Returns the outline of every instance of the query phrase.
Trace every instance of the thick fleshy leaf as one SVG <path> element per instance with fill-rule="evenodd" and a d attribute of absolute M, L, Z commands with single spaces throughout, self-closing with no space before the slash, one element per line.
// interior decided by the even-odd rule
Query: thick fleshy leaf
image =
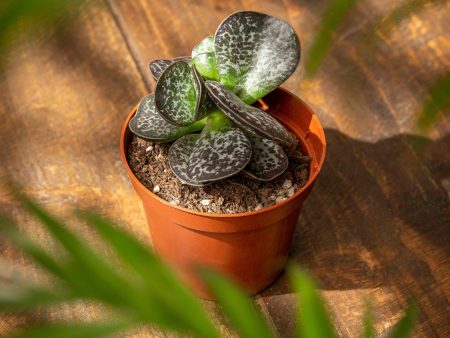
<path fill-rule="evenodd" d="M 161 75 L 157 83 L 155 90 L 155 103 L 157 110 L 164 119 L 173 124 L 181 126 L 186 126 L 196 121 L 197 115 L 197 109 L 199 109 L 201 99 L 200 94 L 201 90 L 199 82 L 197 81 L 189 64 L 183 61 L 179 61 L 169 65 Z"/>
<path fill-rule="evenodd" d="M 156 59 L 158 60 L 154 60 L 149 63 L 149 68 L 152 75 L 155 81 L 157 81 L 158 80 L 160 76 L 169 65 L 173 63 L 172 60 L 164 59 Z"/>
<path fill-rule="evenodd" d="M 179 179 L 183 183 L 195 186 L 205 185 L 207 183 L 201 183 L 191 180 L 188 175 L 188 171 L 189 159 L 195 145 L 200 136 L 201 135 L 195 134 L 189 134 L 191 135 L 186 135 L 180 138 L 172 144 L 169 150 L 168 159 L 171 168 L 173 172 Z"/>
<path fill-rule="evenodd" d="M 188 175 L 190 179 L 199 182 L 206 182 L 218 180 L 231 176 L 241 171 L 248 163 L 251 158 L 251 143 L 242 131 L 237 127 L 223 114 L 219 111 L 209 114 L 207 124 L 200 137 L 195 144 L 189 159 Z"/>
<path fill-rule="evenodd" d="M 248 175 L 256 179 L 264 181 L 269 181 L 275 178 L 284 172 L 288 166 L 288 158 L 281 146 L 274 141 L 266 138 L 258 137 L 249 137 L 252 145 L 252 157 L 248 165 L 244 170 Z"/>
<path fill-rule="evenodd" d="M 153 95 L 146 95 L 141 101 L 134 117 L 130 120 L 129 127 L 134 134 L 144 139 L 156 142 L 170 142 L 186 134 L 201 130 L 206 122 L 202 121 L 199 121 L 187 127 L 180 127 L 170 124 L 159 115 L 156 109 Z"/>
<path fill-rule="evenodd" d="M 237 97 L 235 93 L 228 89 L 223 85 L 214 81 L 206 81 L 207 90 L 215 104 L 235 123 L 246 130 L 255 135 L 259 135 L 276 141 L 287 146 L 292 144 L 295 140 L 291 134 L 287 131 L 285 127 L 269 114 L 255 107 L 246 104 Z"/>
<path fill-rule="evenodd" d="M 192 61 L 195 65 L 200 73 L 206 78 L 213 80 L 219 80 L 219 76 L 217 72 L 216 62 L 214 50 L 214 36 L 208 36 L 192 49 Z"/>
<path fill-rule="evenodd" d="M 187 56 L 180 56 L 182 57 L 177 57 L 171 60 L 169 59 L 160 59 L 154 60 L 149 63 L 149 68 L 152 75 L 155 81 L 157 81 L 166 68 L 174 62 L 179 61 L 191 62 L 191 57 Z"/>
<path fill-rule="evenodd" d="M 194 64 L 191 65 L 194 76 L 196 83 L 196 93 L 201 99 L 197 100 L 196 111 L 196 120 L 201 119 L 206 116 L 216 108 L 213 101 L 210 98 L 207 92 L 204 81 L 202 76 L 199 72 Z"/>
<path fill-rule="evenodd" d="M 217 68 L 220 78 L 220 82 L 233 91 L 245 102 L 250 104 L 261 98 L 276 88 L 294 72 L 300 60 L 300 42 L 292 27 L 286 22 L 274 17 L 265 14 L 249 11 L 243 11 L 232 14 L 221 23 L 215 34 L 214 45 Z"/>

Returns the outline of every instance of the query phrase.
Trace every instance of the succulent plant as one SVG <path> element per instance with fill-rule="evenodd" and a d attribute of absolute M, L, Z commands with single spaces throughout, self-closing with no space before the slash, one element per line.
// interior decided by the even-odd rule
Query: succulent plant
<path fill-rule="evenodd" d="M 265 14 L 249 11 L 232 13 L 219 26 L 214 36 L 209 36 L 194 47 L 191 56 L 179 57 L 171 60 L 161 59 L 150 62 L 149 67 L 156 84 L 154 93 L 143 98 L 129 125 L 131 131 L 140 138 L 155 142 L 173 142 L 169 151 L 168 161 L 175 175 L 184 183 L 191 185 L 202 185 L 232 176 L 242 171 L 255 179 L 269 181 L 283 173 L 288 165 L 288 157 L 283 149 L 296 145 L 296 138 L 269 113 L 251 105 L 275 89 L 295 71 L 300 59 L 300 42 L 295 32 L 289 24 L 277 18 Z"/>

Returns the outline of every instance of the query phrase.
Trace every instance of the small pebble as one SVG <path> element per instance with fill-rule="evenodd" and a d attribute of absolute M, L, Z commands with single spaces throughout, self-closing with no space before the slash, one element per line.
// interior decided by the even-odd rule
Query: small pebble
<path fill-rule="evenodd" d="M 287 194 L 288 197 L 290 197 L 295 194 L 296 188 L 293 186 L 289 188 L 286 194 Z"/>
<path fill-rule="evenodd" d="M 170 203 L 174 205 L 178 205 L 179 202 L 177 200 L 173 200 L 168 203 Z"/>
<path fill-rule="evenodd" d="M 209 206 L 211 202 L 211 200 L 209 199 L 204 199 L 200 201 L 201 204 L 205 206 Z"/>
<path fill-rule="evenodd" d="M 289 189 L 292 185 L 292 181 L 290 180 L 285 180 L 282 186 L 284 190 L 285 189 Z"/>
<path fill-rule="evenodd" d="M 280 196 L 276 198 L 275 203 L 279 203 L 285 200 L 286 198 L 282 196 Z"/>
<path fill-rule="evenodd" d="M 155 185 L 157 186 L 154 186 L 153 191 L 155 193 L 159 193 L 161 189 L 159 185 Z"/>
<path fill-rule="evenodd" d="M 217 201 L 217 205 L 219 206 L 223 205 L 224 201 L 224 198 L 221 196 L 220 196 Z"/>
<path fill-rule="evenodd" d="M 260 203 L 256 205 L 254 209 L 255 211 L 258 210 L 262 209 L 263 207 L 264 206 Z"/>
<path fill-rule="evenodd" d="M 146 152 L 149 152 L 153 150 L 153 146 L 151 145 L 146 148 Z"/>
<path fill-rule="evenodd" d="M 276 199 L 276 196 L 275 195 L 271 195 L 268 199 L 270 201 L 272 201 Z"/>

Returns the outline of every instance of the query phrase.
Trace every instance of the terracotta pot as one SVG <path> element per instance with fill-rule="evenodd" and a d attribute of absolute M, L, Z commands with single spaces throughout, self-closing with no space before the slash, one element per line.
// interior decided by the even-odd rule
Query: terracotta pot
<path fill-rule="evenodd" d="M 237 214 L 215 214 L 192 211 L 173 205 L 154 194 L 143 185 L 132 172 L 127 161 L 127 151 L 132 135 L 127 125 L 135 113 L 135 109 L 130 113 L 123 127 L 120 143 L 121 156 L 136 191 L 142 200 L 152 239 L 154 249 L 164 260 L 175 268 L 201 298 L 210 298 L 210 294 L 195 273 L 196 267 L 200 265 L 212 267 L 224 273 L 236 281 L 250 294 L 255 294 L 268 286 L 281 272 L 285 263 L 303 202 L 310 192 L 324 161 L 326 145 L 324 131 L 319 121 L 310 108 L 300 99 L 286 90 L 278 89 L 264 98 L 272 114 L 292 132 L 296 134 L 301 144 L 302 152 L 312 157 L 309 180 L 306 185 L 289 198 L 278 204 L 257 211 Z"/>

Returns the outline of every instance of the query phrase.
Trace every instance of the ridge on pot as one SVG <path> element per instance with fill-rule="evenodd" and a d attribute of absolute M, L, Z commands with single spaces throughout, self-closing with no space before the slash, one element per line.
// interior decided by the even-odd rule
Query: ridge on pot
<path fill-rule="evenodd" d="M 281 272 L 287 257 L 302 204 L 311 190 L 324 161 L 326 148 L 324 131 L 319 121 L 311 109 L 300 99 L 284 89 L 277 89 L 265 97 L 265 101 L 272 109 L 274 117 L 286 126 L 300 141 L 303 153 L 311 157 L 309 178 L 307 183 L 291 197 L 273 206 L 256 211 L 238 214 L 220 214 L 202 213 L 182 208 L 163 200 L 145 187 L 132 172 L 127 160 L 127 149 L 132 136 L 128 123 L 135 114 L 136 108 L 129 115 L 123 127 L 120 142 L 121 157 L 135 189 L 142 200 L 154 248 L 162 258 L 175 267 L 200 297 L 210 298 L 209 292 L 196 276 L 196 267 L 205 265 L 217 269 L 235 280 L 250 294 L 256 293 L 268 286 Z"/>

